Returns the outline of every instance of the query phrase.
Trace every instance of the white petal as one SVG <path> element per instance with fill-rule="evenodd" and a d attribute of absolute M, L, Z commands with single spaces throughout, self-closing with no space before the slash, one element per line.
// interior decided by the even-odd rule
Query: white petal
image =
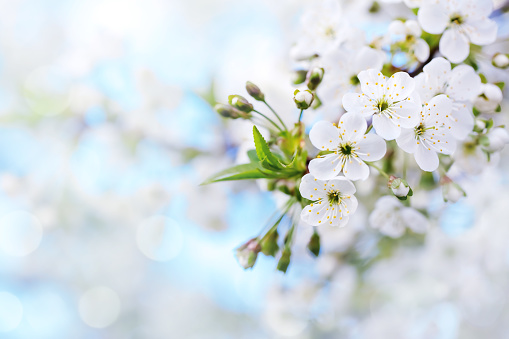
<path fill-rule="evenodd" d="M 301 179 L 301 183 L 299 189 L 300 192 L 303 197 L 310 200 L 317 200 L 321 198 L 325 198 L 327 194 L 323 192 L 323 188 L 326 183 L 326 181 L 321 180 L 314 178 L 314 176 L 308 173 Z"/>
<path fill-rule="evenodd" d="M 485 45 L 493 43 L 496 39 L 497 33 L 497 25 L 494 21 L 487 18 L 483 18 L 483 19 L 472 22 L 468 22 L 465 26 L 466 31 L 472 43 L 478 45 Z"/>
<path fill-rule="evenodd" d="M 457 30 L 458 29 L 447 29 L 443 34 L 439 43 L 439 49 L 442 54 L 453 63 L 459 63 L 465 60 L 469 53 L 469 41 L 465 35 Z"/>
<path fill-rule="evenodd" d="M 358 206 L 358 202 L 355 196 L 351 195 L 342 199 L 342 204 L 344 204 L 344 208 L 342 208 L 342 211 L 343 215 L 349 216 L 353 214 L 356 210 Z"/>
<path fill-rule="evenodd" d="M 387 84 L 388 87 L 387 94 L 393 101 L 400 101 L 406 99 L 414 91 L 415 85 L 415 80 L 409 76 L 409 74 L 405 72 L 397 72 L 388 79 Z"/>
<path fill-rule="evenodd" d="M 354 141 L 358 139 L 361 139 L 365 132 L 367 128 L 367 123 L 365 119 L 358 113 L 349 112 L 342 115 L 340 120 L 338 124 L 338 127 L 342 136 L 342 140 L 347 141 Z"/>
<path fill-rule="evenodd" d="M 371 68 L 377 70 L 381 70 L 385 59 L 384 55 L 378 51 L 370 47 L 364 46 L 357 53 L 354 60 L 354 68 L 356 72 Z M 350 68 L 352 65 L 349 65 Z"/>
<path fill-rule="evenodd" d="M 415 102 L 407 100 L 394 104 L 390 107 L 393 111 L 393 118 L 391 119 L 397 127 L 410 128 L 415 127 L 420 121 L 421 105 Z"/>
<path fill-rule="evenodd" d="M 417 40 L 414 46 L 414 55 L 416 56 L 417 60 L 421 62 L 425 62 L 428 58 L 430 54 L 430 49 L 428 43 L 422 39 L 417 39 Z"/>
<path fill-rule="evenodd" d="M 427 148 L 421 143 L 417 149 L 415 153 L 415 159 L 420 168 L 425 171 L 431 172 L 437 169 L 439 164 L 439 160 L 436 152 Z"/>
<path fill-rule="evenodd" d="M 409 153 L 413 153 L 416 151 L 418 144 L 417 145 L 417 140 L 415 137 L 415 132 L 414 128 L 403 128 L 400 135 L 396 140 L 398 146 L 406 152 Z"/>
<path fill-rule="evenodd" d="M 390 23 L 388 28 L 388 32 L 393 35 L 406 35 L 406 28 L 404 23 L 400 20 L 395 20 Z"/>
<path fill-rule="evenodd" d="M 375 130 L 378 135 L 387 140 L 392 140 L 396 138 L 400 135 L 401 128 L 396 125 L 391 121 L 394 119 L 390 119 L 386 116 L 381 114 L 375 114 L 373 117 L 373 121 L 372 123 Z"/>
<path fill-rule="evenodd" d="M 346 161 L 343 171 L 345 177 L 353 181 L 360 180 L 364 180 L 368 178 L 369 174 L 369 167 L 361 160 L 355 157 L 352 157 Z"/>
<path fill-rule="evenodd" d="M 366 134 L 361 140 L 357 142 L 357 148 L 355 152 L 362 160 L 367 161 L 376 161 L 382 159 L 386 152 L 386 143 L 380 136 L 373 134 Z"/>
<path fill-rule="evenodd" d="M 345 110 L 349 112 L 361 114 L 365 117 L 369 117 L 373 114 L 378 111 L 374 105 L 374 101 L 365 95 L 356 93 L 348 93 L 343 96 L 342 103 Z"/>
<path fill-rule="evenodd" d="M 373 99 L 381 98 L 386 92 L 387 86 L 385 77 L 379 70 L 369 69 L 359 73 L 358 77 L 360 82 L 363 93 L 370 98 Z"/>
<path fill-rule="evenodd" d="M 471 66 L 465 65 L 459 65 L 454 68 L 450 75 L 449 85 L 445 93 L 455 100 L 472 100 L 480 93 L 481 89 L 481 81 L 479 76 Z"/>
<path fill-rule="evenodd" d="M 418 23 L 414 20 L 408 20 L 405 22 L 406 30 L 412 35 L 418 37 L 420 37 L 422 33 L 421 29 Z"/>
<path fill-rule="evenodd" d="M 464 140 L 473 129 L 474 125 L 474 117 L 472 112 L 472 108 L 470 103 L 458 103 L 458 102 L 453 105 L 454 109 L 451 113 L 451 125 L 449 129 L 451 133 L 456 139 L 460 140 Z"/>
<path fill-rule="evenodd" d="M 339 190 L 342 194 L 353 194 L 357 191 L 354 185 L 351 181 L 344 177 L 340 176 L 337 177 L 332 179 L 328 181 L 327 185 L 329 189 Z"/>
<path fill-rule="evenodd" d="M 422 6 L 419 10 L 418 15 L 418 21 L 424 31 L 434 34 L 439 34 L 443 32 L 449 22 L 449 17 L 442 5 L 436 4 L 427 4 Z"/>
<path fill-rule="evenodd" d="M 425 73 L 431 77 L 437 79 L 437 84 L 443 84 L 447 80 L 449 72 L 451 71 L 451 63 L 444 58 L 440 57 L 436 57 L 429 62 L 423 69 L 424 73 Z"/>
<path fill-rule="evenodd" d="M 405 207 L 400 210 L 400 215 L 403 220 L 408 228 L 409 228 L 416 233 L 425 233 L 429 226 L 429 222 L 427 218 L 422 214 L 416 210 L 409 207 Z"/>
<path fill-rule="evenodd" d="M 424 106 L 423 115 L 424 113 L 424 122 L 427 127 L 435 126 L 435 128 L 446 125 L 449 126 L 450 122 L 449 117 L 452 111 L 453 103 L 446 95 L 441 94 L 434 97 L 427 103 Z"/>
<path fill-rule="evenodd" d="M 340 130 L 331 123 L 327 121 L 320 121 L 314 125 L 310 131 L 309 136 L 311 143 L 317 148 L 321 150 L 330 150 L 335 149 L 340 142 Z"/>
<path fill-rule="evenodd" d="M 341 165 L 340 156 L 333 154 L 329 154 L 322 157 L 311 160 L 309 164 L 309 171 L 315 178 L 323 180 L 328 180 L 333 178 L 338 175 L 341 171 Z"/>
<path fill-rule="evenodd" d="M 323 219 L 326 219 L 327 213 L 327 209 L 329 205 L 327 201 L 321 201 L 312 204 L 314 206 L 308 205 L 302 210 L 301 215 L 301 219 L 310 224 L 314 226 L 319 226 L 317 225 L 325 224 Z"/>

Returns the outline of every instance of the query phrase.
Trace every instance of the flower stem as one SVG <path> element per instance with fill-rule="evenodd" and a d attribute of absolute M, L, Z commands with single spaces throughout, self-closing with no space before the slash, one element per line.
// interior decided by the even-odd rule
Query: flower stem
<path fill-rule="evenodd" d="M 367 129 L 365 133 L 366 134 L 367 134 L 372 130 L 373 126 L 372 123 Z"/>
<path fill-rule="evenodd" d="M 280 117 L 272 107 L 264 100 L 263 101 L 266 105 L 273 113 L 278 119 L 281 123 L 285 130 L 289 130 L 288 129 L 281 118 Z"/>
<path fill-rule="evenodd" d="M 260 112 L 256 110 L 253 110 L 253 112 L 257 113 L 266 119 L 275 126 L 278 130 L 282 132 L 283 130 L 271 119 L 267 117 L 267 116 Z"/>
<path fill-rule="evenodd" d="M 389 175 L 379 167 L 373 163 L 371 163 L 367 162 L 368 165 L 374 168 L 382 175 L 387 179 L 389 179 Z"/>
<path fill-rule="evenodd" d="M 299 120 L 298 120 L 300 124 L 303 115 L 303 111 L 304 111 L 302 108 L 299 116 Z"/>

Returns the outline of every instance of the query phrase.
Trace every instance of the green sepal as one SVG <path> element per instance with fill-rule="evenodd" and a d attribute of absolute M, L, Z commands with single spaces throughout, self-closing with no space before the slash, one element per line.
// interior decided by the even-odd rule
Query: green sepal
<path fill-rule="evenodd" d="M 281 258 L 279 260 L 277 266 L 277 270 L 282 271 L 280 272 L 286 273 L 287 270 L 290 263 L 291 251 L 289 247 L 285 247 L 282 252 Z"/>
<path fill-rule="evenodd" d="M 265 235 L 261 241 L 261 248 L 262 253 L 268 256 L 276 257 L 275 256 L 279 250 L 279 246 L 277 242 L 279 237 L 278 233 L 277 228 L 272 231 L 270 231 Z"/>
<path fill-rule="evenodd" d="M 315 231 L 311 237 L 310 240 L 307 245 L 308 250 L 316 257 L 318 257 L 320 253 L 320 238 L 319 234 Z"/>

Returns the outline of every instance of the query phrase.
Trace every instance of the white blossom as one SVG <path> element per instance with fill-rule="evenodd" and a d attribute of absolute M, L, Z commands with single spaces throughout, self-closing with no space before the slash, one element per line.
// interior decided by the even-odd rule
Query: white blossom
<path fill-rule="evenodd" d="M 481 84 L 481 92 L 479 96 L 475 99 L 474 104 L 475 108 L 479 110 L 480 112 L 485 113 L 493 113 L 501 103 L 503 98 L 503 94 L 500 88 L 496 85 L 488 83 L 489 84 Z"/>
<path fill-rule="evenodd" d="M 368 118 L 373 116 L 372 122 L 377 134 L 387 140 L 391 140 L 397 138 L 401 132 L 401 128 L 412 128 L 419 122 L 420 101 L 417 95 L 412 95 L 415 87 L 415 82 L 406 72 L 397 72 L 388 79 L 380 72 L 370 68 L 369 70 L 360 72 L 358 76 L 361 83 L 362 93 L 348 93 L 343 98 L 343 106 L 349 112 L 359 113 Z"/>
<path fill-rule="evenodd" d="M 415 56 L 416 59 L 421 62 L 425 62 L 428 58 L 430 53 L 430 49 L 427 42 L 420 38 L 422 33 L 420 26 L 415 20 L 408 20 L 404 22 L 400 20 L 396 20 L 391 22 L 388 28 L 388 32 L 390 35 L 392 41 L 402 43 L 406 45 L 410 56 Z"/>
<path fill-rule="evenodd" d="M 428 101 L 438 94 L 444 94 L 453 101 L 452 112 L 449 117 L 451 121 L 451 132 L 456 139 L 460 140 L 464 140 L 473 129 L 474 119 L 471 101 L 479 94 L 481 87 L 481 82 L 480 78 L 472 67 L 467 65 L 460 65 L 451 70 L 451 66 L 450 62 L 443 58 L 439 57 L 434 59 L 423 68 L 423 72 L 416 77 L 416 90 L 419 94 L 422 101 Z"/>
<path fill-rule="evenodd" d="M 401 202 L 396 198 L 392 196 L 383 196 L 376 202 L 375 207 L 369 218 L 369 222 L 372 227 L 379 230 L 383 234 L 393 238 L 401 237 L 404 233 L 407 227 L 416 233 L 425 233 L 429 226 L 429 222 L 425 216 L 413 208 L 403 206 Z"/>
<path fill-rule="evenodd" d="M 374 134 L 365 134 L 368 125 L 363 117 L 355 113 L 346 113 L 341 118 L 337 126 L 327 121 L 321 121 L 314 125 L 309 134 L 310 139 L 312 144 L 321 151 L 327 151 L 332 153 L 319 156 L 311 161 L 309 165 L 309 170 L 316 178 L 324 180 L 331 179 L 343 172 L 346 177 L 351 180 L 365 180 L 369 175 L 369 168 L 364 161 L 376 161 L 380 159 L 385 155 L 386 149 L 386 145 L 383 139 Z"/>
<path fill-rule="evenodd" d="M 416 127 L 409 129 L 404 129 L 400 136 L 396 139 L 398 146 L 408 153 L 413 153 L 416 161 L 420 168 L 425 171 L 433 171 L 438 168 L 439 162 L 437 153 L 452 154 L 456 147 L 456 142 L 450 132 L 450 121 L 449 117 L 452 109 L 452 101 L 442 94 L 435 97 L 423 105 L 420 122 Z"/>
<path fill-rule="evenodd" d="M 488 18 L 492 11 L 492 0 L 438 0 L 440 1 L 426 3 L 420 7 L 418 14 L 418 21 L 424 31 L 433 34 L 443 34 L 439 44 L 439 51 L 453 63 L 460 63 L 466 59 L 470 50 L 470 43 L 478 45 L 486 45 L 495 41 L 497 32 L 497 27 L 496 23 Z"/>
<path fill-rule="evenodd" d="M 317 179 L 311 174 L 306 174 L 302 179 L 300 186 L 300 193 L 305 198 L 314 202 L 309 205 L 305 206 L 301 213 L 302 220 L 311 225 L 316 226 L 320 225 L 343 226 L 347 224 L 349 217 L 356 211 L 358 204 L 357 200 L 353 194 L 357 191 L 351 181 L 344 177 L 339 177 L 326 181 Z"/>

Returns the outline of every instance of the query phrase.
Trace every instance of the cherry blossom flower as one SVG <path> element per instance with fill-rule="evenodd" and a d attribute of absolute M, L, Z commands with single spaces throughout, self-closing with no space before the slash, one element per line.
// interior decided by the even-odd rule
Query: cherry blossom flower
<path fill-rule="evenodd" d="M 401 44 L 404 44 L 408 50 L 408 54 L 415 57 L 418 61 L 423 62 L 428 59 L 430 52 L 429 45 L 422 39 L 420 37 L 422 33 L 420 26 L 415 20 L 408 20 L 405 22 L 399 20 L 395 20 L 389 25 L 388 32 L 391 36 L 392 40 Z"/>
<path fill-rule="evenodd" d="M 407 228 L 411 229 L 414 233 L 425 233 L 429 226 L 429 223 L 425 216 L 413 208 L 403 206 L 401 202 L 396 198 L 392 196 L 383 196 L 376 202 L 375 207 L 369 218 L 369 222 L 372 227 L 379 230 L 383 234 L 393 238 L 398 238 L 402 236 Z"/>
<path fill-rule="evenodd" d="M 343 98 L 343 106 L 347 111 L 361 114 L 367 118 L 373 115 L 373 125 L 378 135 L 387 140 L 391 140 L 397 138 L 401 132 L 401 128 L 412 128 L 419 122 L 420 101 L 417 95 L 413 95 L 415 84 L 414 80 L 406 72 L 397 72 L 388 79 L 380 72 L 373 69 L 370 69 L 359 73 L 358 77 L 361 83 L 362 93 L 348 93 Z"/>
<path fill-rule="evenodd" d="M 497 85 L 491 84 L 481 84 L 481 92 L 479 96 L 475 99 L 474 104 L 475 108 L 479 110 L 480 112 L 485 113 L 493 113 L 501 103 L 503 98 L 503 94 L 501 90 Z"/>
<path fill-rule="evenodd" d="M 327 181 L 317 179 L 311 174 L 306 174 L 302 179 L 300 186 L 300 192 L 303 197 L 314 202 L 302 209 L 301 216 L 302 220 L 311 225 L 316 226 L 320 225 L 341 226 L 341 227 L 346 225 L 350 216 L 356 211 L 358 204 L 356 197 L 352 194 L 356 193 L 356 189 L 352 182 L 346 178 L 341 176 Z"/>
<path fill-rule="evenodd" d="M 492 0 L 441 0 L 434 3 L 426 3 L 420 7 L 418 14 L 418 21 L 424 31 L 433 34 L 439 34 L 443 33 L 439 45 L 439 51 L 453 63 L 459 63 L 466 59 L 470 50 L 470 43 L 478 45 L 486 45 L 495 41 L 497 32 L 497 27 L 496 23 L 488 18 L 492 11 Z"/>
<path fill-rule="evenodd" d="M 408 153 L 414 153 L 416 162 L 423 171 L 433 171 L 438 168 L 439 162 L 437 153 L 452 154 L 456 147 L 456 142 L 454 138 L 450 133 L 449 118 L 452 108 L 452 101 L 442 94 L 435 97 L 425 104 L 422 111 L 420 123 L 415 127 L 411 129 L 404 129 L 400 136 L 396 140 L 398 146 Z"/>
<path fill-rule="evenodd" d="M 354 113 L 345 113 L 340 120 L 338 126 L 326 121 L 321 121 L 314 125 L 309 134 L 311 142 L 314 146 L 322 151 L 329 152 L 329 154 L 321 155 L 311 161 L 309 165 L 309 171 L 317 178 L 323 180 L 331 179 L 343 172 L 346 177 L 351 180 L 365 180 L 369 175 L 369 168 L 364 161 L 376 161 L 380 159 L 385 155 L 386 149 L 386 145 L 383 139 L 374 134 L 365 134 L 368 125 L 363 117 Z"/>
<path fill-rule="evenodd" d="M 472 102 L 480 92 L 481 86 L 481 81 L 479 76 L 471 66 L 465 65 L 460 65 L 451 70 L 451 66 L 450 62 L 443 58 L 439 57 L 434 59 L 422 69 L 424 72 L 415 77 L 416 83 L 416 90 L 419 94 L 422 101 L 428 101 L 438 94 L 445 94 L 453 101 L 452 112 L 449 117 L 451 121 L 451 132 L 456 139 L 460 140 L 464 140 L 473 129 L 474 121 L 474 117 L 472 113 Z"/>

